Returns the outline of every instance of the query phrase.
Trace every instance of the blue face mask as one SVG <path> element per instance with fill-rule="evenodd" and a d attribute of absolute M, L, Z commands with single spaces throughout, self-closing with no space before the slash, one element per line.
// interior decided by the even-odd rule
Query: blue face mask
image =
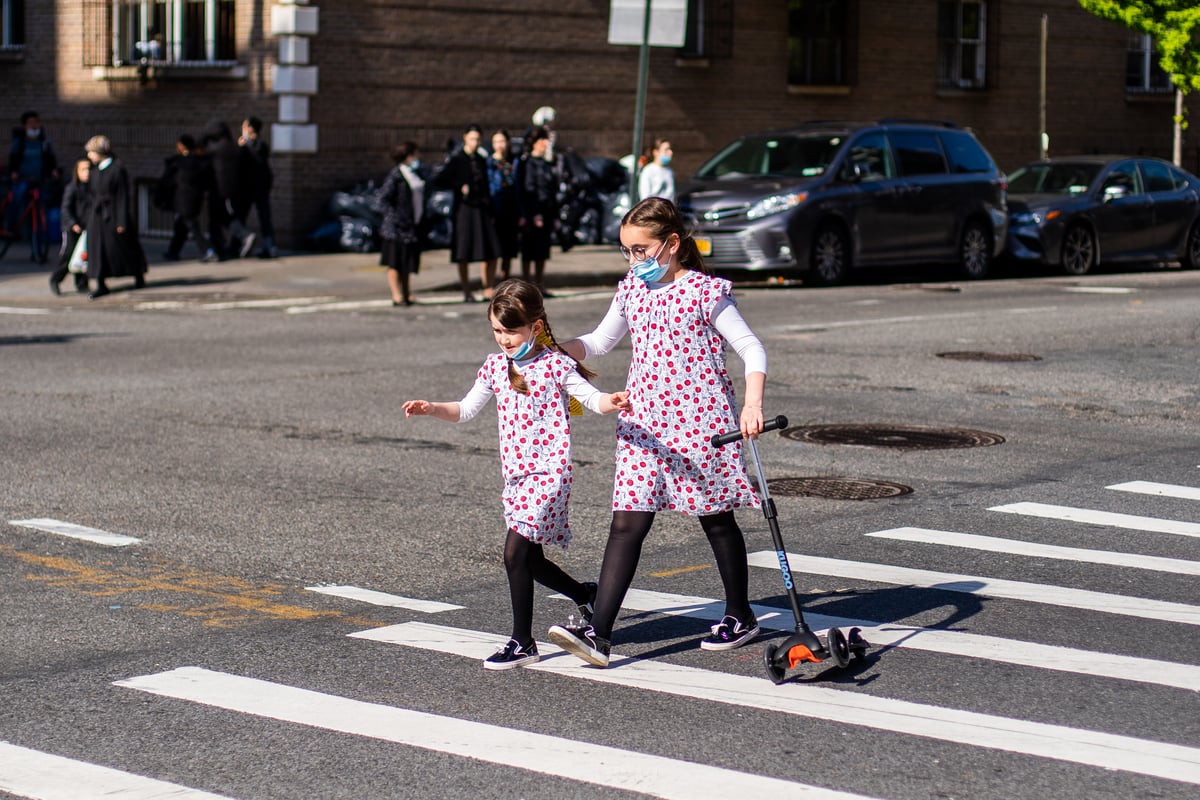
<path fill-rule="evenodd" d="M 669 165 L 672 159 L 672 155 L 664 154 L 659 157 L 660 165 L 665 166 Z"/>
<path fill-rule="evenodd" d="M 633 274 L 645 283 L 652 283 L 661 281 L 670 268 L 670 262 L 663 264 L 656 259 L 667 243 L 665 239 L 654 255 L 632 264 L 630 268 Z"/>
<path fill-rule="evenodd" d="M 518 361 L 525 359 L 530 353 L 532 351 L 535 344 L 534 340 L 528 340 L 522 344 L 520 348 L 512 355 L 509 357 L 513 360 Z"/>

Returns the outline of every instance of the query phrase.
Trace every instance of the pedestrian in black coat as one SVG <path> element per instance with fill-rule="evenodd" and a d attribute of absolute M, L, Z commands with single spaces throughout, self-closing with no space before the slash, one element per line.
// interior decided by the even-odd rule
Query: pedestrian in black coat
<path fill-rule="evenodd" d="M 50 277 L 50 287 L 53 294 L 58 295 L 60 291 L 59 286 L 69 272 L 69 264 L 80 237 L 85 229 L 88 214 L 89 196 L 88 181 L 92 162 L 85 158 L 76 163 L 74 174 L 64 189 L 60 211 L 61 215 L 62 241 L 58 266 Z M 74 280 L 76 291 L 85 294 L 88 290 L 88 279 L 86 273 L 75 273 Z"/>
<path fill-rule="evenodd" d="M 96 287 L 89 296 L 92 300 L 110 293 L 105 279 L 112 277 L 134 276 L 136 289 L 144 287 L 147 264 L 138 237 L 131 185 L 126 169 L 113 155 L 108 137 L 94 135 L 86 144 L 87 155 L 93 166 L 89 176 L 89 201 L 86 229 L 88 233 L 88 277 L 94 280 Z"/>
<path fill-rule="evenodd" d="M 534 274 L 531 281 L 542 288 L 545 263 L 550 257 L 552 238 L 558 218 L 557 194 L 558 180 L 554 164 L 545 158 L 550 136 L 545 128 L 537 128 L 532 131 L 528 152 L 522 157 L 520 191 L 518 197 L 523 226 L 522 231 L 522 276 L 529 281 L 532 264 Z"/>
<path fill-rule="evenodd" d="M 168 185 L 162 188 L 169 198 L 169 207 L 174 213 L 173 234 L 164 255 L 167 260 L 177 260 L 189 236 L 194 240 L 203 260 L 212 261 L 217 260 L 217 253 L 203 230 L 200 220 L 205 198 L 215 190 L 215 180 L 209 157 L 197 153 L 194 137 L 183 133 L 176 142 L 176 154 L 166 159 L 163 182 Z"/>
<path fill-rule="evenodd" d="M 256 240 L 255 234 L 249 232 L 238 218 L 237 211 L 245 206 L 242 159 L 242 152 L 233 139 L 228 126 L 223 121 L 212 121 L 206 127 L 200 142 L 203 153 L 210 158 L 214 172 L 216 191 L 210 194 L 209 210 L 210 216 L 210 239 L 222 257 L 245 257 L 253 247 Z"/>
<path fill-rule="evenodd" d="M 275 246 L 275 233 L 271 214 L 270 195 L 273 184 L 273 174 L 269 162 L 270 149 L 268 143 L 261 138 L 262 121 L 257 117 L 251 116 L 242 122 L 242 134 L 238 141 L 242 153 L 241 164 L 245 190 L 241 193 L 242 205 L 239 210 L 239 221 L 245 226 L 251 208 L 255 209 L 262 237 L 261 249 L 258 255 L 262 258 L 272 258 L 276 255 Z"/>
<path fill-rule="evenodd" d="M 471 125 L 463 133 L 463 149 L 449 158 L 441 172 L 433 179 L 436 187 L 452 190 L 455 199 L 453 232 L 450 251 L 451 261 L 457 263 L 460 281 L 466 302 L 476 302 L 470 291 L 469 262 L 483 261 L 481 280 L 484 297 L 490 300 L 500 245 L 493 223 L 487 161 L 478 150 L 483 132 L 478 125 Z"/>
<path fill-rule="evenodd" d="M 415 142 L 407 141 L 392 152 L 395 165 L 375 197 L 375 208 L 383 214 L 379 231 L 382 241 L 381 264 L 388 267 L 387 275 L 393 306 L 411 306 L 414 302 L 410 289 L 410 275 L 419 271 L 420 243 L 418 228 L 423 212 L 425 183 L 416 172 L 419 150 Z"/>

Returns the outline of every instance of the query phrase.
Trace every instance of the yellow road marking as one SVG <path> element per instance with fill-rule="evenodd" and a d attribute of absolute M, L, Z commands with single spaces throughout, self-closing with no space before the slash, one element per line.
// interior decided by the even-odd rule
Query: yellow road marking
<path fill-rule="evenodd" d="M 276 600 L 293 589 L 283 584 L 256 585 L 237 577 L 159 564 L 145 574 L 131 574 L 111 567 L 109 562 L 94 567 L 68 558 L 38 555 L 19 551 L 9 546 L 0 545 L 0 555 L 7 555 L 44 571 L 24 575 L 27 579 L 97 597 L 116 597 L 154 592 L 181 594 L 185 599 L 178 604 L 161 602 L 161 598 L 131 605 L 136 608 L 197 618 L 206 626 L 225 627 L 249 623 L 263 618 L 296 621 L 304 621 L 322 618 L 343 618 L 348 622 L 376 627 L 388 624 L 347 614 L 337 610 L 316 610 Z"/>
<path fill-rule="evenodd" d="M 675 569 L 651 573 L 652 577 L 664 578 L 686 573 L 710 569 L 712 565 L 693 565 Z"/>

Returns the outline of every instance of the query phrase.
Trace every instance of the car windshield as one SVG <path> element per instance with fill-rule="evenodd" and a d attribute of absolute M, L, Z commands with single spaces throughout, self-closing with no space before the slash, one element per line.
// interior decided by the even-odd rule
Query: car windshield
<path fill-rule="evenodd" d="M 844 137 L 827 135 L 799 136 L 791 135 L 748 137 L 733 142 L 699 168 L 695 177 L 703 179 L 732 179 L 748 177 L 779 176 L 814 177 L 823 174 L 830 164 L 844 141 Z"/>
<path fill-rule="evenodd" d="M 1099 164 L 1038 163 L 1026 166 L 1011 174 L 1008 179 L 1008 190 L 1010 194 L 1051 194 L 1074 195 L 1086 192 L 1103 165 Z"/>

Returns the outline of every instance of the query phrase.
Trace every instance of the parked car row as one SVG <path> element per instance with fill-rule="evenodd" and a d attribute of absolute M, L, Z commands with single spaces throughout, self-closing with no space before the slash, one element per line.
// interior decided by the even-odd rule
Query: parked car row
<path fill-rule="evenodd" d="M 809 282 L 825 285 L 845 282 L 855 268 L 912 264 L 953 264 L 963 278 L 985 278 L 1000 255 L 1057 266 L 1072 274 L 1084 274 L 1103 262 L 1177 260 L 1186 268 L 1200 267 L 1200 180 L 1167 162 L 1148 157 L 1096 156 L 1034 162 L 1006 177 L 971 131 L 942 121 L 883 120 L 871 123 L 811 122 L 794 129 L 750 134 L 737 139 L 706 162 L 679 190 L 679 205 L 695 229 L 701 252 L 714 268 L 797 271 Z"/>

